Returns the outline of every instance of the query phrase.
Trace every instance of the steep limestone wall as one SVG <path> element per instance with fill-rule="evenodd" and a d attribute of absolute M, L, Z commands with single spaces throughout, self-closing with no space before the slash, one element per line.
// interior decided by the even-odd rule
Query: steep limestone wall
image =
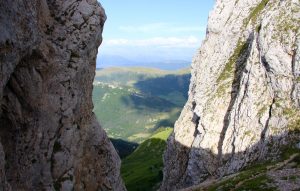
<path fill-rule="evenodd" d="M 217 0 L 214 9 L 210 14 L 209 18 L 206 38 L 194 59 L 192 66 L 192 76 L 189 93 L 189 98 L 178 120 L 175 125 L 174 132 L 168 140 L 168 146 L 164 156 L 164 179 L 160 190 L 176 190 L 198 184 L 210 178 L 218 178 L 236 172 L 242 168 L 256 161 L 274 157 L 280 152 L 280 146 L 292 143 L 300 140 L 299 132 L 300 126 L 300 99 L 300 37 L 299 33 L 300 21 L 300 2 L 296 0 Z"/>
<path fill-rule="evenodd" d="M 24 0 L 22 1 L 0 1 L 0 144 L 0 190 L 118 190 L 125 190 L 119 172 L 120 160 L 112 145 L 92 112 L 92 86 L 95 70 L 95 61 L 98 47 L 102 40 L 101 34 L 106 17 L 103 9 L 96 0 Z"/>

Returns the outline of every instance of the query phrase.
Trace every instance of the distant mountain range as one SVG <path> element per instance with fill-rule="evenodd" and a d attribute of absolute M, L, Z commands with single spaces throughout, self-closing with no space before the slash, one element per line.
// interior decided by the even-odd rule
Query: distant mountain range
<path fill-rule="evenodd" d="M 156 68 L 164 70 L 179 70 L 181 69 L 190 67 L 191 63 L 191 62 L 183 60 L 157 60 L 149 58 L 142 58 L 134 60 L 128 59 L 120 56 L 108 55 L 101 55 L 101 56 L 97 58 L 97 68 L 119 67 L 145 67 Z"/>

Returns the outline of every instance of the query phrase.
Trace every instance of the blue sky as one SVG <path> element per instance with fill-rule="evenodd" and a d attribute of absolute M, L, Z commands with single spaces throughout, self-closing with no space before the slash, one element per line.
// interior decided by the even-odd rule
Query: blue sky
<path fill-rule="evenodd" d="M 103 38 L 103 42 L 99 49 L 100 60 L 102 56 L 117 56 L 136 61 L 146 60 L 150 61 L 183 60 L 190 61 L 195 52 L 200 45 L 205 35 L 206 28 L 209 11 L 213 8 L 214 0 L 189 0 L 185 1 L 181 0 L 112 0 L 99 0 L 106 12 L 107 20 L 104 27 Z"/>

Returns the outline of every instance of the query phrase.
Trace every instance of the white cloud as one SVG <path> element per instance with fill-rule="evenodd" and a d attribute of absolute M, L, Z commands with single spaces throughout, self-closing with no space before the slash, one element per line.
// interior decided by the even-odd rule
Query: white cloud
<path fill-rule="evenodd" d="M 125 39 L 119 38 L 121 39 L 111 39 L 106 41 L 104 40 L 103 44 L 111 46 L 118 45 L 127 45 L 131 42 L 127 39 Z"/>
<path fill-rule="evenodd" d="M 111 39 L 105 40 L 104 38 L 103 45 L 106 46 L 155 46 L 168 48 L 177 47 L 182 47 L 180 48 L 188 47 L 186 48 L 195 47 L 199 47 L 201 42 L 201 40 L 196 37 L 192 36 L 188 36 L 190 37 L 155 37 L 146 39 L 142 39 L 134 40 L 121 38 L 119 39 Z"/>
<path fill-rule="evenodd" d="M 171 24 L 165 23 L 150 23 L 148 24 L 136 26 L 121 26 L 120 25 L 119 30 L 123 32 L 134 33 L 157 33 L 155 32 L 164 33 L 180 33 L 185 32 L 183 33 L 192 32 L 204 32 L 206 31 L 206 27 L 202 26 L 179 26 Z"/>

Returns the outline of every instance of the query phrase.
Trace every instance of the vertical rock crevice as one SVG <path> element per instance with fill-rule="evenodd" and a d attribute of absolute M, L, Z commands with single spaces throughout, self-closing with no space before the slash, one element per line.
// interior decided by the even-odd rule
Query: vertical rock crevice
<path fill-rule="evenodd" d="M 245 43 L 243 43 L 242 47 L 234 64 L 235 65 L 234 69 L 235 68 L 232 85 L 231 86 L 231 96 L 228 108 L 224 117 L 222 130 L 220 134 L 218 145 L 218 156 L 217 156 L 219 163 L 220 167 L 222 164 L 222 157 L 223 153 L 222 150 L 223 144 L 225 137 L 226 132 L 231 122 L 232 114 L 236 115 L 233 110 L 237 101 L 237 98 L 240 96 L 241 80 L 246 67 L 246 61 L 248 60 L 250 53 L 249 48 L 251 51 L 251 47 L 253 39 L 252 34 Z M 247 95 L 246 94 L 247 88 L 244 89 L 243 96 Z M 232 128 L 236 128 L 234 123 Z"/>

